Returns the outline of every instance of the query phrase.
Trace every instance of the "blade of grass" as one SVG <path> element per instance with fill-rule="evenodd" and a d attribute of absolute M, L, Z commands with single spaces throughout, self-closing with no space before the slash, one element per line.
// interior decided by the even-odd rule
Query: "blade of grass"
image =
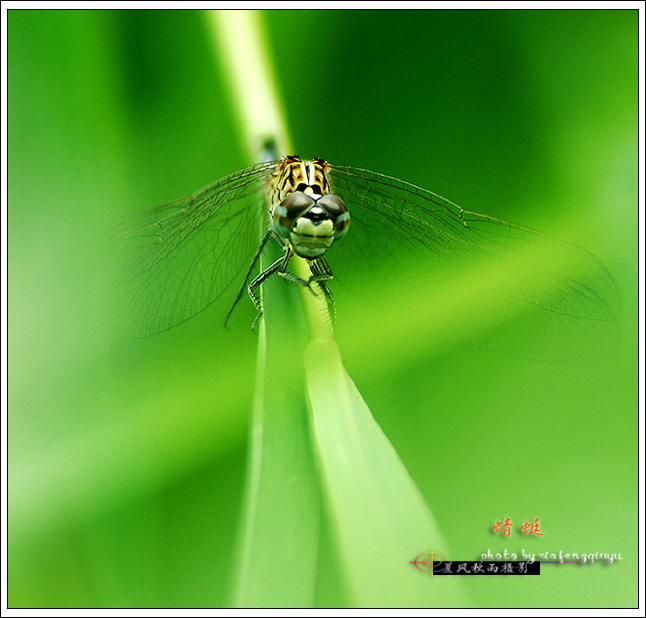
<path fill-rule="evenodd" d="M 315 471 L 305 412 L 309 405 L 312 440 L 317 444 L 318 463 L 326 484 L 325 496 L 344 568 L 343 576 L 355 606 L 451 606 L 465 603 L 459 586 L 448 578 L 432 582 L 408 563 L 429 549 L 447 553 L 446 546 L 418 490 L 345 371 L 334 340 L 323 295 L 300 289 L 303 313 L 297 310 L 297 288 L 275 277 L 262 287 L 265 312 L 260 329 L 258 368 L 242 554 L 235 603 L 239 606 L 306 606 L 312 604 L 318 551 L 319 507 L 319 482 Z M 234 90 L 247 141 L 258 159 L 261 145 L 271 136 L 284 154 L 287 146 L 286 131 L 280 117 L 271 70 L 256 12 L 217 12 L 215 16 L 224 60 Z M 297 257 L 291 262 L 300 278 L 309 278 L 309 266 Z M 307 319 L 310 344 L 305 348 L 308 339 L 303 314 Z"/>
<path fill-rule="evenodd" d="M 448 555 L 447 546 L 432 515 L 393 447 L 384 434 L 341 363 L 338 347 L 332 339 L 311 341 L 306 351 L 305 360 L 312 418 L 312 429 L 325 490 L 325 499 L 336 534 L 337 549 L 344 569 L 343 577 L 356 607 L 451 607 L 465 605 L 466 599 L 459 584 L 452 578 L 432 578 L 414 568 L 410 563 L 416 556 L 432 550 Z"/>
<path fill-rule="evenodd" d="M 267 310 L 260 326 L 256 389 L 252 426 L 245 518 L 235 603 L 239 607 L 306 607 L 312 605 L 318 550 L 319 522 L 319 489 L 309 439 L 307 420 L 307 406 L 304 395 L 304 370 L 299 357 L 291 354 L 302 350 L 305 343 L 305 327 L 297 293 L 286 293 L 287 282 L 277 279 L 265 286 L 263 297 Z"/>
<path fill-rule="evenodd" d="M 268 48 L 259 11 L 237 10 L 207 11 L 207 17 L 214 44 L 221 59 L 221 65 L 227 77 L 241 130 L 245 138 L 251 162 L 258 162 L 263 154 L 263 146 L 266 139 L 270 138 L 274 140 L 279 154 L 287 154 L 290 144 L 287 128 L 272 66 L 272 58 Z"/>
<path fill-rule="evenodd" d="M 302 358 L 307 339 L 307 333 L 296 286 L 274 276 L 260 290 L 265 312 L 259 324 L 258 360 L 247 485 L 233 603 L 237 607 L 308 607 L 313 603 L 319 532 L 319 489 L 309 439 Z M 268 137 L 272 139 L 281 153 L 286 153 L 289 146 L 286 129 L 277 99 L 269 53 L 266 47 L 258 11 L 214 11 L 208 15 L 232 89 L 241 124 L 252 160 L 260 160 Z M 276 254 L 262 256 L 261 269 L 279 256 L 279 247 L 271 246 Z"/>

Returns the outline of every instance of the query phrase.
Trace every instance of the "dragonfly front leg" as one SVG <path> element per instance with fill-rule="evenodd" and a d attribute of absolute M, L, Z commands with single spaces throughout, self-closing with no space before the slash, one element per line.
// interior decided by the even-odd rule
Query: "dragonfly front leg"
<path fill-rule="evenodd" d="M 248 293 L 258 312 L 258 313 L 252 325 L 252 331 L 255 331 L 256 324 L 263 314 L 262 300 L 256 292 L 257 288 L 270 277 L 278 271 L 280 275 L 286 269 L 289 262 L 293 256 L 293 250 L 287 246 L 285 255 L 279 258 L 255 278 L 252 281 L 247 288 Z"/>
<path fill-rule="evenodd" d="M 278 274 L 285 279 L 293 283 L 300 285 L 309 289 L 312 294 L 316 297 L 316 292 L 311 288 L 311 284 L 315 282 L 321 284 L 333 278 L 331 270 L 324 258 L 317 258 L 316 260 L 308 261 L 312 274 L 307 280 L 297 276 L 284 270 L 279 270 Z M 290 258 L 290 260 L 293 254 L 293 249 Z"/>
<path fill-rule="evenodd" d="M 276 273 L 288 281 L 306 287 L 316 297 L 316 293 L 310 285 L 315 282 L 321 290 L 326 300 L 334 329 L 336 321 L 336 312 L 334 299 L 327 283 L 333 277 L 331 269 L 323 257 L 309 262 L 312 275 L 306 280 L 288 272 L 287 267 L 294 254 L 292 246 L 286 246 L 285 255 L 279 258 L 252 280 L 247 289 L 248 293 L 258 312 L 252 326 L 254 332 L 257 323 L 263 314 L 262 300 L 257 290 L 266 280 Z"/>
<path fill-rule="evenodd" d="M 312 272 L 312 276 L 309 282 L 315 281 L 318 285 L 323 293 L 327 304 L 333 331 L 336 331 L 336 307 L 334 298 L 327 282 L 333 278 L 332 270 L 323 256 L 311 262 L 310 267 Z"/>
<path fill-rule="evenodd" d="M 275 236 L 270 228 L 264 235 L 258 248 L 249 266 L 242 284 L 233 303 L 228 312 L 223 325 L 226 327 L 228 321 L 235 307 L 241 298 L 246 288 L 251 296 L 249 289 L 252 286 L 247 286 L 247 282 L 269 238 L 275 238 Z M 256 300 L 252 294 L 252 300 L 254 300 L 254 304 L 257 306 Z"/>
<path fill-rule="evenodd" d="M 327 282 L 333 278 L 332 271 L 324 257 L 320 257 L 314 260 L 308 261 L 312 275 L 306 280 L 287 272 L 283 272 L 279 271 L 278 274 L 287 280 L 305 287 L 315 296 L 317 296 L 315 289 L 312 288 L 312 283 L 316 283 L 323 294 L 325 298 L 332 323 L 334 331 L 336 327 L 336 308 L 333 296 Z"/>

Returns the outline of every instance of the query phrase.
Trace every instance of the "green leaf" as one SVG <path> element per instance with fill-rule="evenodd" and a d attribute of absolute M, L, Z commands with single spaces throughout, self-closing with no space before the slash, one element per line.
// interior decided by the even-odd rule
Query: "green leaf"
<path fill-rule="evenodd" d="M 334 526 L 345 579 L 355 606 L 361 607 L 435 607 L 464 605 L 465 597 L 460 586 L 451 578 L 431 580 L 429 575 L 416 570 L 410 563 L 418 555 L 431 550 L 450 555 L 438 526 L 421 495 L 390 442 L 374 419 L 368 407 L 343 367 L 336 344 L 330 340 L 314 340 L 307 347 L 305 359 L 309 397 L 312 415 L 312 427 L 325 493 L 325 502 Z"/>
<path fill-rule="evenodd" d="M 265 310 L 260 326 L 257 378 L 244 515 L 244 524 L 235 605 L 239 607 L 309 607 L 313 601 L 319 538 L 319 487 L 309 438 L 307 408 L 304 385 L 304 370 L 301 359 L 306 340 L 306 329 L 296 286 L 276 276 L 264 284 L 262 292 Z"/>

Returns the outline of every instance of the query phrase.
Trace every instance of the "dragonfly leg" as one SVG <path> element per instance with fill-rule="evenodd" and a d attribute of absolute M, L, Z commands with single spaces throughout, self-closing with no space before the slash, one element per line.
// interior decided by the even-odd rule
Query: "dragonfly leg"
<path fill-rule="evenodd" d="M 312 283 L 316 283 L 325 298 L 334 330 L 336 326 L 336 308 L 333 296 L 327 282 L 333 278 L 332 271 L 324 257 L 320 257 L 314 260 L 308 261 L 312 275 L 306 280 L 287 272 L 278 271 L 278 274 L 287 280 L 307 288 L 316 297 L 316 290 L 312 288 Z"/>
<path fill-rule="evenodd" d="M 312 273 L 312 277 L 310 277 L 310 282 L 316 282 L 321 290 L 325 298 L 327 304 L 333 331 L 336 331 L 336 307 L 334 298 L 327 282 L 333 278 L 333 274 L 327 262 L 323 256 L 309 263 Z"/>
<path fill-rule="evenodd" d="M 248 288 L 247 283 L 256 264 L 269 238 L 276 236 L 270 228 L 263 237 L 246 273 L 242 284 L 231 307 L 228 312 L 223 325 L 226 327 L 228 321 L 235 307 L 247 289 Z"/>
<path fill-rule="evenodd" d="M 293 248 L 287 244 L 285 248 L 285 254 L 276 260 L 256 277 L 247 285 L 252 271 L 268 240 L 272 238 L 279 242 L 272 230 L 267 230 L 253 258 L 245 276 L 243 283 L 225 319 L 225 327 L 230 316 L 246 289 L 258 313 L 252 325 L 252 331 L 255 331 L 256 324 L 263 314 L 262 300 L 256 290 L 275 273 L 289 281 L 307 288 L 316 297 L 316 291 L 310 286 L 315 282 L 325 297 L 332 322 L 333 329 L 336 323 L 336 309 L 334 299 L 327 283 L 333 277 L 331 269 L 323 257 L 308 261 L 312 275 L 306 280 L 286 271 L 288 265 L 294 254 Z"/>
<path fill-rule="evenodd" d="M 252 301 L 258 312 L 258 313 L 252 325 L 252 331 L 255 331 L 256 324 L 263 314 L 262 300 L 256 293 L 256 289 L 265 281 L 270 277 L 277 272 L 281 275 L 285 270 L 289 262 L 293 256 L 293 250 L 288 246 L 284 255 L 279 258 L 267 268 L 263 271 L 248 285 L 247 290 Z"/>
<path fill-rule="evenodd" d="M 285 268 L 278 271 L 278 275 L 291 282 L 302 286 L 308 288 L 315 297 L 317 293 L 310 287 L 313 282 L 320 283 L 327 281 L 333 278 L 331 270 L 324 258 L 318 258 L 314 260 L 308 260 L 312 274 L 307 280 L 286 271 L 287 264 L 293 255 L 293 249 L 285 263 Z"/>

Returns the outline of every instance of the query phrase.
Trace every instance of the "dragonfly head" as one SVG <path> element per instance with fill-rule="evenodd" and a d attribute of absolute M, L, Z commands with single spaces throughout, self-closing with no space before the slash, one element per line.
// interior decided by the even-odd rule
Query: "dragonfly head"
<path fill-rule="evenodd" d="M 323 255 L 335 240 L 339 239 L 346 233 L 350 223 L 350 216 L 346 206 L 338 196 L 331 194 L 322 195 L 311 192 L 294 191 L 282 200 L 272 211 L 272 225 L 275 232 L 283 238 L 289 241 L 298 256 L 308 259 L 315 259 Z"/>

